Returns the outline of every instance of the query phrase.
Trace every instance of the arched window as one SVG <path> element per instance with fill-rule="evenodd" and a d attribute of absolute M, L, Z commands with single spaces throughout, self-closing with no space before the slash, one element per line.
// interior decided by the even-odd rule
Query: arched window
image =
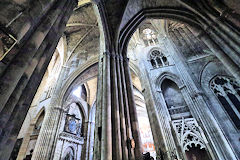
<path fill-rule="evenodd" d="M 168 109 L 169 113 L 171 117 L 173 130 L 174 130 L 178 143 L 181 147 L 182 152 L 185 154 L 188 159 L 192 159 L 211 160 L 208 156 L 207 149 L 204 138 L 203 134 L 196 120 L 192 116 L 191 114 L 188 106 L 184 99 L 184 97 L 180 89 L 176 83 L 169 79 L 164 79 L 161 85 L 161 87 L 162 93 Z"/>
<path fill-rule="evenodd" d="M 64 127 L 65 132 L 66 132 L 79 136 L 83 136 L 83 125 L 84 117 L 80 109 L 79 110 L 79 106 L 75 103 L 72 103 L 69 107 L 68 113 L 66 114 L 65 129 Z"/>
<path fill-rule="evenodd" d="M 168 66 L 169 64 L 169 63 L 166 57 L 163 53 L 158 50 L 153 50 L 150 55 L 150 61 L 153 68 L 160 68 L 158 67 Z"/>
<path fill-rule="evenodd" d="M 74 160 L 74 152 L 72 148 L 70 147 L 68 147 L 65 152 L 63 159 L 64 160 Z"/>
<path fill-rule="evenodd" d="M 165 79 L 162 83 L 161 87 L 164 98 L 170 114 L 172 119 L 181 119 L 182 117 L 186 118 L 190 117 L 190 112 L 188 107 L 185 101 L 180 89 L 179 88 L 176 83 L 168 79 Z"/>
<path fill-rule="evenodd" d="M 230 117 L 238 129 L 240 129 L 240 89 L 239 85 L 236 81 L 231 78 L 229 78 L 222 76 L 216 76 L 210 83 L 210 87 Z"/>

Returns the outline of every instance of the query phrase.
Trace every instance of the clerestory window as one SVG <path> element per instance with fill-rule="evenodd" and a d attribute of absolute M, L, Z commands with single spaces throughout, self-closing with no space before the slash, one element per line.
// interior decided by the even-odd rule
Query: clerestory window
<path fill-rule="evenodd" d="M 220 102 L 238 129 L 240 129 L 240 87 L 239 85 L 234 79 L 225 77 L 223 76 L 217 76 L 210 82 L 210 86 L 212 90 L 217 97 Z"/>
<path fill-rule="evenodd" d="M 169 63 L 166 56 L 161 52 L 159 50 L 155 50 L 151 52 L 150 57 L 150 62 L 153 68 L 159 68 L 164 66 L 168 66 L 169 64 Z"/>

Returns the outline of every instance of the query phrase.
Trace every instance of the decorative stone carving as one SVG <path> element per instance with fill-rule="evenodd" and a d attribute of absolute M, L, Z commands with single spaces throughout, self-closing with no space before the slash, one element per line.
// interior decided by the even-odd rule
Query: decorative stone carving
<path fill-rule="evenodd" d="M 65 132 L 61 132 L 63 133 L 60 133 L 59 138 L 59 140 L 65 140 L 69 142 L 69 143 L 82 144 L 84 143 L 84 138 L 83 137 L 79 137 L 75 135 Z"/>
<path fill-rule="evenodd" d="M 11 35 L 6 33 L 1 30 L 0 31 L 0 62 L 3 59 L 14 46 L 17 42 L 17 40 Z"/>
<path fill-rule="evenodd" d="M 183 151 L 188 151 L 190 146 L 191 148 L 194 143 L 195 146 L 200 145 L 200 149 L 206 148 L 205 142 L 203 137 L 200 132 L 201 130 L 196 121 L 194 118 L 189 118 L 185 119 L 183 118 L 179 120 L 176 120 L 172 121 L 172 124 L 174 129 L 177 136 L 177 138 L 181 147 L 182 147 Z"/>
<path fill-rule="evenodd" d="M 210 84 L 211 88 L 214 92 L 216 94 L 222 96 L 226 96 L 227 93 L 229 93 L 233 94 L 237 96 L 238 99 L 239 97 L 238 93 L 240 90 L 240 88 L 237 82 L 232 79 L 222 76 L 218 76 L 216 77 L 212 80 Z"/>

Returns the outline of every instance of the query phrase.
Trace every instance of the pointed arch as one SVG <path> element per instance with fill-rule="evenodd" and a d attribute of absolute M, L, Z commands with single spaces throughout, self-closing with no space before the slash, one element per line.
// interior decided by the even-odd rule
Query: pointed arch
<path fill-rule="evenodd" d="M 32 124 L 36 124 L 36 123 L 39 118 L 43 113 L 46 114 L 46 110 L 44 105 L 38 112 L 32 122 Z"/>
<path fill-rule="evenodd" d="M 156 85 L 158 90 L 161 91 L 161 86 L 164 80 L 167 79 L 171 80 L 172 81 L 177 84 L 177 86 L 181 89 L 184 85 L 183 81 L 181 81 L 181 79 L 176 75 L 170 72 L 163 72 L 163 73 L 159 75 L 157 79 L 156 78 L 155 83 Z"/>

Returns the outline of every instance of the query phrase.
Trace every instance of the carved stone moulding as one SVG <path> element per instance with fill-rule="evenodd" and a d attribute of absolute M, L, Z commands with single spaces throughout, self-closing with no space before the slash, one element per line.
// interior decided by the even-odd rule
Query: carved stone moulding
<path fill-rule="evenodd" d="M 8 34 L 1 29 L 0 30 L 0 61 L 4 60 L 3 59 L 15 45 L 16 45 L 17 41 L 11 34 Z"/>

